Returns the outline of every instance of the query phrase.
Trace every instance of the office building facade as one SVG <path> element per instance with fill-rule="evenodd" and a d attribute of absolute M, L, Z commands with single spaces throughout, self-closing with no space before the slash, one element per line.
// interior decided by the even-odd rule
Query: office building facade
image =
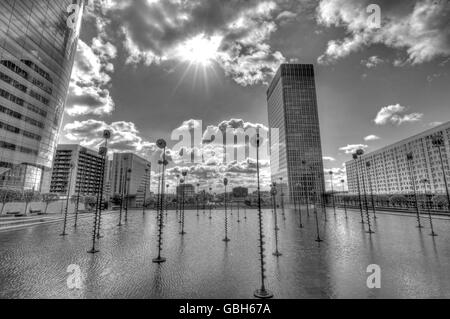
<path fill-rule="evenodd" d="M 346 163 L 348 186 L 350 194 L 358 194 L 358 177 L 360 184 L 360 188 L 363 193 L 365 185 L 367 194 L 371 192 L 371 187 L 374 194 L 382 195 L 401 194 L 412 194 L 415 186 L 417 192 L 424 193 L 426 187 L 428 193 L 437 194 L 446 194 L 446 190 L 440 157 L 439 150 L 433 146 L 433 136 L 439 136 L 444 140 L 444 145 L 441 149 L 442 158 L 448 183 L 450 180 L 450 122 L 447 123 L 383 148 L 377 151 L 366 154 L 357 162 L 353 160 Z M 408 154 L 412 153 L 412 158 L 408 159 Z M 426 179 L 430 183 L 422 183 Z M 370 163 L 369 168 L 366 163 Z"/>
<path fill-rule="evenodd" d="M 299 202 L 304 202 L 307 194 L 310 198 L 317 196 L 318 200 L 325 191 L 323 168 L 323 162 L 315 81 L 314 65 L 294 64 L 283 64 L 276 74 L 267 92 L 269 126 L 272 132 L 276 128 L 279 136 L 278 140 L 274 140 L 275 134 L 271 133 L 270 147 L 271 151 L 271 160 L 272 182 L 277 183 L 278 195 L 282 195 L 286 200 L 291 201 L 295 198 Z"/>
<path fill-rule="evenodd" d="M 53 163 L 50 186 L 50 192 L 61 196 L 65 196 L 69 193 L 70 196 L 79 194 L 83 196 L 95 196 L 98 192 L 102 176 L 103 162 L 103 157 L 98 154 L 98 152 L 94 151 L 78 145 L 65 145 L 59 144 L 57 148 Z M 70 192 L 68 187 L 70 181 Z M 73 165 L 71 169 L 71 164 Z"/>
<path fill-rule="evenodd" d="M 0 188 L 41 191 L 42 182 L 45 174 L 49 175 L 58 138 L 76 49 L 84 1 L 62 0 L 55 1 L 47 0 L 36 1 L 24 0 L 0 0 Z M 67 19 L 74 13 L 68 13 L 69 4 L 79 4 L 77 24 L 70 28 Z"/>
<path fill-rule="evenodd" d="M 128 207 L 141 207 L 144 202 L 144 194 L 146 194 L 146 200 L 150 199 L 151 189 L 151 185 L 150 181 L 151 175 L 151 163 L 148 161 L 132 153 L 114 153 L 111 169 L 111 196 L 120 196 L 124 195 L 124 198 L 128 198 Z"/>
<path fill-rule="evenodd" d="M 181 199 L 184 193 L 184 198 L 187 199 L 185 200 L 195 198 L 196 196 L 195 186 L 191 184 L 180 184 L 182 185 L 178 185 L 176 189 L 177 196 Z"/>

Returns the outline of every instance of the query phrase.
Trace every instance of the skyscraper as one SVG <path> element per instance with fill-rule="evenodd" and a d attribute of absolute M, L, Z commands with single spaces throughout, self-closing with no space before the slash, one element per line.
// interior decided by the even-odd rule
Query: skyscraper
<path fill-rule="evenodd" d="M 85 0 L 60 0 L 56 1 L 46 0 L 35 1 L 25 0 L 0 1 L 0 188 L 26 189 L 40 191 L 44 175 L 49 176 L 62 119 L 77 43 L 81 18 Z"/>
<path fill-rule="evenodd" d="M 278 183 L 278 193 L 290 201 L 294 198 L 298 201 L 306 202 L 306 193 L 310 200 L 319 199 L 324 192 L 324 174 L 316 91 L 314 69 L 313 65 L 295 64 L 283 64 L 276 74 L 267 92 L 269 125 L 272 131 L 270 144 L 271 148 L 271 159 L 272 181 Z M 273 139 L 277 134 L 273 134 L 273 129 L 278 130 L 278 139 Z"/>

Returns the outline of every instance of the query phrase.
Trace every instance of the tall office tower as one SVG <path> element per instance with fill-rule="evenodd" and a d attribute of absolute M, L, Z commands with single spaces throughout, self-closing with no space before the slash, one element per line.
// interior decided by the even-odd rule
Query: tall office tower
<path fill-rule="evenodd" d="M 111 196 L 119 196 L 123 194 L 125 197 L 128 193 L 128 207 L 140 207 L 144 201 L 144 195 L 146 192 L 146 199 L 150 198 L 151 188 L 150 189 L 151 183 L 150 179 L 151 177 L 151 163 L 148 161 L 132 153 L 114 153 L 111 171 Z"/>
<path fill-rule="evenodd" d="M 305 202 L 308 194 L 309 200 L 320 200 L 325 190 L 323 162 L 315 81 L 314 69 L 313 65 L 295 64 L 283 64 L 276 74 L 267 92 L 269 126 L 271 130 L 271 139 L 270 143 L 271 157 L 272 182 L 276 182 L 278 186 L 278 195 L 284 195 L 285 199 L 291 201 L 295 198 L 299 202 Z"/>
<path fill-rule="evenodd" d="M 57 149 L 53 164 L 50 187 L 50 192 L 64 196 L 68 194 L 68 186 L 70 180 L 70 196 L 77 195 L 75 194 L 94 196 L 97 194 L 102 175 L 102 166 L 103 158 L 97 152 L 78 145 L 65 145 L 59 144 Z M 71 170 L 71 163 L 73 166 Z"/>
<path fill-rule="evenodd" d="M 348 186 L 350 194 L 358 194 L 358 177 L 360 182 L 360 190 L 364 191 L 363 185 L 367 193 L 372 192 L 379 195 L 404 194 L 412 194 L 415 186 L 417 192 L 447 195 L 447 189 L 445 182 L 450 183 L 450 121 L 424 132 L 378 150 L 364 155 L 358 161 L 350 160 L 346 164 Z M 433 139 L 436 135 L 443 143 L 440 149 L 433 144 Z M 442 171 L 446 172 L 445 179 Z M 428 181 L 423 183 L 424 179 Z"/>
<path fill-rule="evenodd" d="M 62 119 L 74 59 L 85 0 L 60 0 L 56 1 L 46 0 L 35 1 L 27 0 L 2 0 L 0 4 L 0 188 L 24 189 L 40 191 L 44 173 L 48 176 L 55 151 Z M 79 11 L 75 13 L 68 13 L 69 5 L 78 4 Z"/>

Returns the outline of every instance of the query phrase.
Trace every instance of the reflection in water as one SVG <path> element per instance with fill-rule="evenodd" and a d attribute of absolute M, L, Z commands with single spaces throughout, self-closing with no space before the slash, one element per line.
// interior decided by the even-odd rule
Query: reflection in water
<path fill-rule="evenodd" d="M 166 222 L 163 254 L 167 259 L 167 264 L 153 264 L 152 260 L 156 255 L 156 240 L 155 213 L 150 211 L 143 217 L 141 212 L 130 212 L 128 223 L 118 228 L 116 214 L 104 215 L 104 237 L 99 243 L 100 254 L 92 255 L 86 253 L 89 246 L 92 219 L 81 220 L 77 230 L 65 238 L 58 237 L 60 225 L 44 225 L 17 231 L 0 233 L 0 298 L 194 298 L 252 298 L 253 291 L 259 286 L 259 275 L 257 247 L 257 213 L 252 210 L 247 210 L 247 219 L 238 223 L 236 214 L 229 219 L 229 244 L 222 242 L 224 211 L 214 211 L 212 221 L 207 214 L 197 218 L 195 210 L 186 212 L 186 228 L 190 232 L 184 236 L 179 236 L 179 225 L 175 212 L 169 212 Z M 325 241 L 316 244 L 315 219 L 305 217 L 303 230 L 299 228 L 297 213 L 286 209 L 286 222 L 280 225 L 279 239 L 280 251 L 284 254 L 279 259 L 271 255 L 274 250 L 274 226 L 271 210 L 264 213 L 267 256 L 267 287 L 279 298 L 373 298 L 450 297 L 450 276 L 447 270 L 450 260 L 448 220 L 440 220 L 435 223 L 440 237 L 427 236 L 429 229 L 424 229 L 422 233 L 415 227 L 415 218 L 382 214 L 378 216 L 375 234 L 369 235 L 361 224 L 358 211 L 350 211 L 347 221 L 343 212 L 325 222 L 323 214 L 320 222 Z M 84 278 L 82 290 L 68 290 L 66 267 L 71 264 L 80 265 Z M 373 290 L 366 288 L 367 268 L 371 264 L 380 265 L 382 273 L 382 288 Z"/>

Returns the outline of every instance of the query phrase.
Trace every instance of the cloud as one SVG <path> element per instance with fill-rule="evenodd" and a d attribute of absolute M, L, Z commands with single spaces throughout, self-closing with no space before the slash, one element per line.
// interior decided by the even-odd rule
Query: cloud
<path fill-rule="evenodd" d="M 168 149 L 169 156 L 172 161 L 172 166 L 168 171 L 170 180 L 174 181 L 176 175 L 184 171 L 188 171 L 188 182 L 194 184 L 203 183 L 207 180 L 207 188 L 211 187 L 216 189 L 220 186 L 220 182 L 226 176 L 230 181 L 230 186 L 234 187 L 239 186 L 255 188 L 256 178 L 256 159 L 251 157 L 251 152 L 245 152 L 244 158 L 233 158 L 224 160 L 224 140 L 215 138 L 211 139 L 212 136 L 219 136 L 228 130 L 243 140 L 245 130 L 260 128 L 261 136 L 268 132 L 268 128 L 261 124 L 248 122 L 242 119 L 232 119 L 220 122 L 216 125 L 209 125 L 203 130 L 201 121 L 191 119 L 182 123 L 175 131 L 179 132 L 181 131 L 193 133 L 194 129 L 201 129 L 200 134 L 202 134 L 202 145 L 191 145 L 180 149 Z M 260 169 L 262 185 L 266 188 L 270 186 L 271 174 L 268 155 L 261 151 L 260 156 Z M 187 156 L 188 160 L 184 156 L 193 153 L 198 155 L 204 162 L 192 164 L 191 160 L 191 156 Z M 248 148 L 250 144 L 243 144 L 226 141 L 228 145 L 233 144 L 235 148 Z"/>
<path fill-rule="evenodd" d="M 346 169 L 344 164 L 342 168 L 338 168 L 324 169 L 326 189 L 330 192 L 332 188 L 331 185 L 331 180 L 333 183 L 333 191 L 338 192 L 342 191 L 342 180 L 344 180 L 344 188 L 346 185 Z M 334 172 L 331 176 L 330 172 Z"/>
<path fill-rule="evenodd" d="M 431 122 L 430 124 L 429 122 L 429 126 L 434 127 L 439 126 L 443 124 L 443 122 Z"/>
<path fill-rule="evenodd" d="M 405 114 L 408 108 L 400 105 L 401 104 L 395 104 L 397 105 L 392 105 L 384 107 L 379 111 L 374 121 L 378 125 L 384 125 L 390 122 L 393 124 L 400 125 L 404 123 L 408 123 L 417 122 L 422 119 L 424 114 L 418 113 Z"/>
<path fill-rule="evenodd" d="M 339 148 L 340 151 L 345 151 L 346 154 L 352 154 L 356 152 L 357 150 L 362 149 L 364 150 L 368 148 L 368 145 L 360 144 L 351 144 L 353 145 L 348 145 L 344 147 Z"/>
<path fill-rule="evenodd" d="M 373 2 L 369 0 L 321 0 L 317 10 L 317 22 L 326 27 L 337 27 L 344 28 L 347 34 L 346 38 L 329 41 L 326 51 L 318 60 L 323 64 L 330 64 L 372 45 L 382 44 L 388 47 L 401 51 L 405 57 L 397 60 L 394 65 L 399 66 L 409 64 L 415 65 L 430 61 L 436 58 L 450 56 L 450 27 L 449 18 L 450 8 L 447 1 L 423 0 L 416 1 L 412 5 L 410 0 L 403 0 L 395 1 L 381 0 L 377 2 L 381 9 L 382 24 L 380 28 L 373 27 L 369 18 L 371 13 L 367 13 L 367 6 Z"/>
<path fill-rule="evenodd" d="M 232 0 L 228 1 L 214 0 L 199 0 L 193 1 L 171 0 L 159 1 L 137 0 L 108 0 L 107 4 L 94 6 L 91 10 L 98 15 L 90 14 L 96 18 L 99 31 L 103 37 L 110 39 L 122 39 L 121 43 L 127 54 L 126 62 L 135 65 L 141 63 L 148 65 L 186 61 L 186 48 L 191 48 L 193 52 L 211 59 L 213 63 L 223 69 L 226 75 L 230 77 L 237 83 L 243 86 L 265 83 L 273 76 L 280 64 L 286 61 L 282 53 L 273 49 L 270 41 L 272 36 L 282 25 L 295 18 L 304 6 L 309 5 L 309 1 L 296 2 L 280 0 Z M 206 53 L 201 47 L 209 48 Z M 192 48 L 193 43 L 200 46 Z"/>
<path fill-rule="evenodd" d="M 336 159 L 332 157 L 327 156 L 323 157 L 324 162 L 325 161 L 329 161 L 332 162 L 336 161 Z"/>
<path fill-rule="evenodd" d="M 111 78 L 110 75 L 114 70 L 114 66 L 110 61 L 116 57 L 117 52 L 115 47 L 110 42 L 104 42 L 98 38 L 94 38 L 91 47 L 81 40 L 79 40 L 71 79 L 66 107 L 66 112 L 71 116 L 94 115 L 108 115 L 112 113 L 115 107 L 115 103 L 110 95 Z"/>
<path fill-rule="evenodd" d="M 154 154 L 157 150 L 155 144 L 145 140 L 142 138 L 134 123 L 121 121 L 108 124 L 102 121 L 90 119 L 85 121 L 77 121 L 65 125 L 63 132 L 66 138 L 71 141 L 82 145 L 89 148 L 96 149 L 103 144 L 103 130 L 111 130 L 111 138 L 108 143 L 108 147 L 111 152 L 132 152 L 144 157 L 148 158 Z"/>
<path fill-rule="evenodd" d="M 370 69 L 375 67 L 383 63 L 385 61 L 377 56 L 371 56 L 366 60 L 362 60 L 361 63 L 363 65 Z"/>
<path fill-rule="evenodd" d="M 366 141 L 371 141 L 380 140 L 380 137 L 379 137 L 375 135 L 370 135 L 368 136 L 367 136 L 363 139 Z"/>

